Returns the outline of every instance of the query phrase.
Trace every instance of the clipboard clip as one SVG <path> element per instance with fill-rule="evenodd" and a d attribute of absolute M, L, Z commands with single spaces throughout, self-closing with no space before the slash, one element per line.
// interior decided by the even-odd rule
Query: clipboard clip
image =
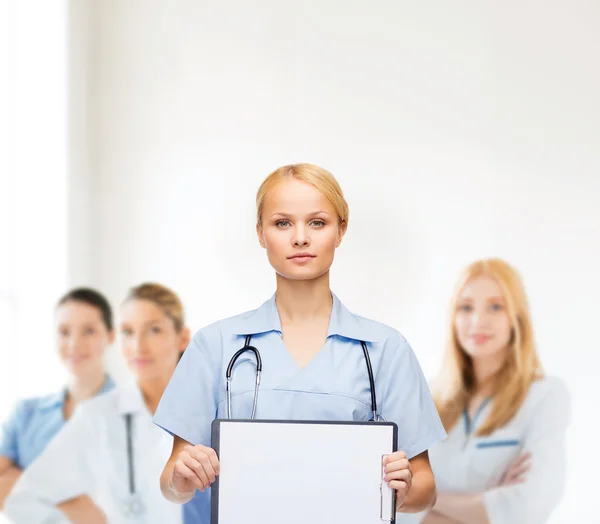
<path fill-rule="evenodd" d="M 380 494 L 380 520 L 384 522 L 395 522 L 396 505 L 395 503 L 396 499 L 395 490 L 390 487 L 388 483 L 384 481 L 385 473 L 384 460 L 388 455 L 382 455 L 381 462 Z"/>

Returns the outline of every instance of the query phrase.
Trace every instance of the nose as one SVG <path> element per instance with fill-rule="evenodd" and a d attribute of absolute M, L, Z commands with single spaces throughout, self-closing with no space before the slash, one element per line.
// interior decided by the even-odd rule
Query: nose
<path fill-rule="evenodd" d="M 486 327 L 489 323 L 490 317 L 485 311 L 476 311 L 473 316 L 472 319 L 473 325 L 478 328 L 482 327 Z"/>
<path fill-rule="evenodd" d="M 306 247 L 310 245 L 310 239 L 305 229 L 302 225 L 295 227 L 294 232 L 293 243 L 295 247 Z"/>
<path fill-rule="evenodd" d="M 141 337 L 138 333 L 138 335 L 132 336 L 131 339 L 131 348 L 135 354 L 140 352 L 142 345 Z"/>
<path fill-rule="evenodd" d="M 71 353 L 76 350 L 79 345 L 80 339 L 79 335 L 75 334 L 71 334 L 68 338 L 66 342 L 66 346 L 69 352 Z"/>

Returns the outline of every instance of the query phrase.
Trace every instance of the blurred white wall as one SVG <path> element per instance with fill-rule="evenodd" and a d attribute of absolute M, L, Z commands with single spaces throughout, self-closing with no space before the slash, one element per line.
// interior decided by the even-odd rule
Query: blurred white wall
<path fill-rule="evenodd" d="M 0 417 L 4 417 L 15 399 L 24 395 L 41 394 L 60 386 L 64 380 L 64 374 L 54 352 L 53 341 L 54 330 L 52 314 L 55 302 L 65 288 L 67 281 L 67 225 L 68 217 L 67 146 L 67 1 L 57 0 L 51 3 L 32 0 L 0 0 Z"/>
<path fill-rule="evenodd" d="M 591 522 L 596 513 L 583 503 L 596 495 L 589 466 L 600 462 L 594 437 L 599 357 L 597 335 L 600 253 L 599 69 L 592 66 L 600 55 L 599 4 L 590 1 L 534 2 L 343 2 L 231 2 L 71 0 L 69 100 L 69 283 L 98 285 L 117 304 L 130 286 L 151 278 L 173 287 L 183 297 L 192 329 L 258 305 L 273 292 L 273 274 L 254 237 L 254 193 L 263 177 L 281 164 L 308 160 L 330 169 L 339 179 L 351 204 L 350 230 L 335 262 L 333 288 L 352 310 L 399 328 L 411 341 L 428 377 L 436 371 L 445 336 L 445 308 L 457 270 L 478 256 L 502 256 L 522 270 L 529 292 L 541 355 L 548 372 L 563 377 L 573 393 L 574 408 L 568 492 L 552 523 Z M 118 378 L 126 375 L 116 352 L 110 364 Z M 52 252 L 42 244 L 39 257 L 46 259 Z"/>

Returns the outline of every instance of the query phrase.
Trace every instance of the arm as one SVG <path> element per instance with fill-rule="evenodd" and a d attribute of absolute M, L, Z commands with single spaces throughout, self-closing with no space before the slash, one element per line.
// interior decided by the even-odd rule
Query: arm
<path fill-rule="evenodd" d="M 434 476 L 429 462 L 428 453 L 424 452 L 408 461 L 404 452 L 398 452 L 389 456 L 385 463 L 386 473 L 385 479 L 391 488 L 397 490 L 397 513 L 417 513 L 428 509 L 435 503 L 436 495 L 436 488 Z"/>
<path fill-rule="evenodd" d="M 62 503 L 58 504 L 57 507 L 69 520 L 72 524 L 105 524 L 108 522 L 103 512 L 98 508 L 90 497 L 86 495 L 83 495 Z"/>
<path fill-rule="evenodd" d="M 63 521 L 66 515 L 75 523 L 90 523 L 105 522 L 100 517 L 101 512 L 86 495 L 93 491 L 94 471 L 90 461 L 90 450 L 95 440 L 94 418 L 99 415 L 85 410 L 85 403 L 78 406 L 72 418 L 47 446 L 40 456 L 23 472 L 6 502 L 5 513 L 15 522 L 41 523 Z"/>
<path fill-rule="evenodd" d="M 463 524 L 491 524 L 484 504 L 483 493 L 464 494 L 440 493 L 434 508 L 434 512 Z"/>
<path fill-rule="evenodd" d="M 433 506 L 436 500 L 437 495 L 435 479 L 431 468 L 427 450 L 410 460 L 410 466 L 413 473 L 412 482 L 412 486 L 403 504 L 398 510 L 398 512 L 405 513 L 414 513 L 423 511 Z"/>
<path fill-rule="evenodd" d="M 444 439 L 446 435 L 422 371 L 411 347 L 401 335 L 397 335 L 388 339 L 378 366 L 376 381 L 381 391 L 381 414 L 398 425 L 398 447 L 404 452 L 402 457 L 395 453 L 388 458 L 394 461 L 404 462 L 404 464 L 397 463 L 388 471 L 405 470 L 393 478 L 400 483 L 390 482 L 390 486 L 397 490 L 397 513 L 416 513 L 430 508 L 436 500 L 436 486 L 427 451 L 431 446 Z"/>
<path fill-rule="evenodd" d="M 441 514 L 434 511 L 430 511 L 423 519 L 420 524 L 460 524 L 459 522 L 446 516 Z"/>
<path fill-rule="evenodd" d="M 5 501 L 21 474 L 21 470 L 14 465 L 13 461 L 9 458 L 4 456 L 0 456 L 0 512 L 4 507 Z"/>
<path fill-rule="evenodd" d="M 187 502 L 193 498 L 196 489 L 202 491 L 214 482 L 219 472 L 219 462 L 215 451 L 211 448 L 199 445 L 193 446 L 179 437 L 175 436 L 172 453 L 164 469 L 160 479 L 161 492 L 166 499 L 174 503 L 182 504 Z"/>
<path fill-rule="evenodd" d="M 570 398 L 566 389 L 562 384 L 557 382 L 543 395 L 532 409 L 533 414 L 526 432 L 524 451 L 531 453 L 531 467 L 523 482 L 502 484 L 481 493 L 467 494 L 441 493 L 433 510 L 466 524 L 517 522 L 526 522 L 530 524 L 540 524 L 546 522 L 559 500 L 565 485 L 566 463 L 565 435 L 570 419 Z"/>
<path fill-rule="evenodd" d="M 20 429 L 22 426 L 27 414 L 27 401 L 20 401 L 15 405 L 10 414 L 0 427 L 0 511 L 4 508 L 5 501 L 21 474 L 21 469 L 17 467 L 19 456 L 19 451 L 18 446 Z"/>
<path fill-rule="evenodd" d="M 471 521 L 484 524 L 489 522 L 486 509 L 484 504 L 483 493 L 479 494 L 463 494 L 439 493 L 435 510 L 429 513 L 435 518 L 439 517 L 454 522 L 467 522 Z M 524 476 L 529 468 L 529 453 L 524 453 L 515 460 L 504 474 L 500 484 L 502 486 L 506 486 L 518 484 L 524 482 Z M 457 520 L 452 519 L 447 515 L 453 515 Z"/>
<path fill-rule="evenodd" d="M 188 502 L 194 495 L 196 489 L 203 490 L 215 479 L 219 471 L 219 464 L 215 452 L 209 447 L 211 440 L 211 424 L 216 416 L 220 382 L 219 377 L 221 340 L 219 333 L 212 333 L 202 330 L 197 332 L 186 349 L 163 394 L 153 419 L 154 423 L 174 436 L 172 451 L 160 477 L 161 494 L 169 501 L 180 504 Z M 202 399 L 201 403 L 195 399 Z"/>

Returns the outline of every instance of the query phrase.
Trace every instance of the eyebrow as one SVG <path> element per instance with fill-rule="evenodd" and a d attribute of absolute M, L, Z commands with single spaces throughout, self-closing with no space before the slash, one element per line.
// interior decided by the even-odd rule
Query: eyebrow
<path fill-rule="evenodd" d="M 271 215 L 271 218 L 278 216 L 286 217 L 287 218 L 292 216 L 294 215 L 282 212 L 276 212 Z M 322 210 L 318 211 L 314 211 L 310 213 L 307 214 L 307 216 L 315 216 L 321 214 L 329 215 L 330 214 L 326 211 Z"/>
<path fill-rule="evenodd" d="M 490 301 L 496 301 L 505 302 L 505 301 L 504 297 L 499 296 L 495 296 L 487 299 L 485 300 Z M 461 297 L 460 299 L 459 297 L 459 302 L 472 302 L 474 299 L 471 297 Z"/>
<path fill-rule="evenodd" d="M 160 324 L 164 322 L 164 319 L 152 319 L 154 320 L 150 320 L 143 322 L 144 327 L 145 326 L 150 326 L 156 324 Z M 129 326 L 130 322 L 123 322 L 122 324 L 121 322 L 121 327 Z"/>

